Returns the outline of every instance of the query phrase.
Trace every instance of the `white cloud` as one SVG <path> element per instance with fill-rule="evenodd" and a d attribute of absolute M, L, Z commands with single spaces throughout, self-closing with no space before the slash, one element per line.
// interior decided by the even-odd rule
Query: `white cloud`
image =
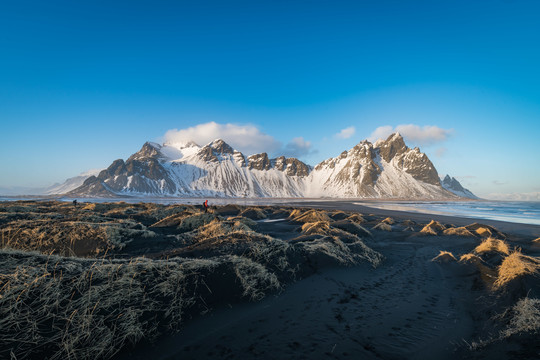
<path fill-rule="evenodd" d="M 369 141 L 374 142 L 377 140 L 381 139 L 386 140 L 391 134 L 395 132 L 395 131 L 392 126 L 382 126 L 375 129 L 375 130 L 368 138 Z"/>
<path fill-rule="evenodd" d="M 335 134 L 335 137 L 342 139 L 347 139 L 351 137 L 355 134 L 356 130 L 354 126 L 350 126 L 341 130 L 339 133 Z"/>
<path fill-rule="evenodd" d="M 404 137 L 407 142 L 411 142 L 420 145 L 429 145 L 442 142 L 448 139 L 449 136 L 453 133 L 453 129 L 445 129 L 435 126 L 425 126 L 421 127 L 413 124 L 402 124 L 404 125 L 399 125 L 394 128 L 391 126 L 383 126 L 379 127 L 370 135 L 369 140 L 371 141 L 375 141 L 379 139 L 385 139 L 393 133 L 398 132 Z"/>
<path fill-rule="evenodd" d="M 312 145 L 310 141 L 306 141 L 303 137 L 296 137 L 291 140 L 283 149 L 284 155 L 292 157 L 300 157 L 316 152 L 312 149 Z"/>
<path fill-rule="evenodd" d="M 182 143 L 193 141 L 199 145 L 203 146 L 218 138 L 222 139 L 234 148 L 242 152 L 247 155 L 264 152 L 274 153 L 282 147 L 282 144 L 273 137 L 260 131 L 258 128 L 252 125 L 222 124 L 214 122 L 209 122 L 183 129 L 175 129 L 167 131 L 164 137 L 164 142 L 169 144 Z"/>

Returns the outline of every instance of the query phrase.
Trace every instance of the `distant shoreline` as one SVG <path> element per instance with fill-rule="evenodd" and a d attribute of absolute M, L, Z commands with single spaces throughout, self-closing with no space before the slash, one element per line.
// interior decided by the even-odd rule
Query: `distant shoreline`
<path fill-rule="evenodd" d="M 501 230 L 510 232 L 519 231 L 523 234 L 535 234 L 540 237 L 540 225 L 533 223 L 515 221 L 490 219 L 478 215 L 474 216 L 457 215 L 447 212 L 439 213 L 427 210 L 411 211 L 407 209 L 391 209 L 374 206 L 378 204 L 419 204 L 484 203 L 502 204 L 507 203 L 522 203 L 526 204 L 537 203 L 532 201 L 506 201 L 471 199 L 450 200 L 440 199 L 435 200 L 399 199 L 350 198 L 344 199 L 318 198 L 214 198 L 208 197 L 204 198 L 188 197 L 184 198 L 172 197 L 130 197 L 108 198 L 77 198 L 52 196 L 20 197 L 12 196 L 0 197 L 0 202 L 5 201 L 60 201 L 69 202 L 75 199 L 80 203 L 92 202 L 101 203 L 108 202 L 145 203 L 198 205 L 208 198 L 210 205 L 218 205 L 235 204 L 240 205 L 287 206 L 321 208 L 363 212 L 395 217 L 403 219 L 408 218 L 412 220 L 427 222 L 433 219 L 456 225 L 465 225 L 475 222 L 479 222 L 501 228 Z"/>

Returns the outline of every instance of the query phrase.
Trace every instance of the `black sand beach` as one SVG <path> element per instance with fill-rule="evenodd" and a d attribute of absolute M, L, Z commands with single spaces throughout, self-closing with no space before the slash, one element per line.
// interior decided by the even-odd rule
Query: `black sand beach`
<path fill-rule="evenodd" d="M 85 204 L 86 210 L 69 208 L 70 204 L 22 202 L 3 203 L 1 228 L 4 240 L 16 226 L 35 229 L 34 235 L 55 234 L 58 219 L 110 226 L 123 225 L 115 231 L 114 246 L 110 246 L 111 238 L 103 235 L 100 243 L 88 243 L 84 233 L 69 248 L 79 254 L 54 255 L 54 263 L 65 264 L 66 274 L 75 264 L 85 270 L 85 262 L 110 266 L 129 268 L 136 257 L 142 266 L 127 275 L 139 280 L 141 270 L 148 275 L 140 280 L 142 295 L 157 303 L 141 319 L 140 336 L 119 333 L 126 338 L 105 343 L 119 348 L 103 352 L 82 351 L 91 347 L 92 330 L 87 343 L 79 338 L 69 344 L 84 348 L 71 352 L 74 358 L 159 359 L 358 359 L 535 359 L 540 355 L 540 342 L 535 338 L 540 327 L 539 247 L 540 226 L 375 209 L 345 201 L 292 201 L 286 205 L 247 207 L 233 205 L 214 207 L 210 216 L 195 207 L 136 204 Z M 36 278 L 43 279 L 55 272 L 47 265 L 36 265 L 44 256 L 26 252 L 33 249 L 23 236 L 16 242 L 12 235 L 11 248 L 5 245 L 2 254 L 4 266 L 2 281 L 4 315 L 13 313 L 6 310 L 7 287 L 17 288 L 21 268 L 38 269 Z M 16 338 L 0 349 L 3 354 L 28 351 L 28 358 L 52 358 L 62 353 L 54 342 L 35 351 L 18 344 Z M 119 317 L 124 311 L 104 307 L 99 322 L 104 324 L 100 331 L 115 334 L 112 328 L 125 324 L 108 315 L 111 311 Z M 137 297 L 120 299 L 113 306 L 137 308 Z M 177 305 L 175 292 L 189 300 L 189 304 Z M 180 268 L 182 275 L 174 286 L 168 282 L 177 272 Z M 80 296 L 95 295 L 95 287 L 88 287 Z M 2 330 L 0 335 L 3 340 L 17 336 Z M 100 295 L 106 297 L 115 279 Z M 155 286 L 167 283 L 167 293 Z M 32 251 L 51 252 L 50 246 Z M 178 312 L 178 317 L 168 315 L 167 309 Z M 101 302 L 85 304 L 99 309 Z M 150 315 L 158 329 L 145 319 Z M 64 318 L 55 315 L 54 320 L 61 323 Z M 39 276 L 41 267 L 48 270 Z M 70 278 L 77 279 L 76 270 Z M 77 247 L 77 241 L 86 245 Z"/>
<path fill-rule="evenodd" d="M 325 269 L 288 287 L 281 293 L 254 304 L 221 308 L 202 318 L 188 323 L 181 333 L 165 339 L 153 346 L 140 348 L 123 358 L 145 359 L 151 357 L 161 359 L 241 358 L 274 359 L 279 358 L 302 359 L 447 359 L 463 358 L 482 359 L 536 358 L 540 350 L 540 342 L 521 344 L 519 339 L 506 339 L 475 348 L 476 344 L 495 335 L 490 317 L 503 310 L 510 298 L 519 298 L 523 291 L 510 290 L 506 293 L 491 293 L 479 279 L 479 273 L 470 267 L 451 263 L 432 261 L 441 251 L 449 251 L 456 255 L 468 253 L 480 243 L 476 237 L 432 236 L 417 236 L 398 231 L 375 234 L 366 244 L 386 257 L 384 263 L 375 269 L 365 265 L 338 269 Z M 376 209 L 344 201 L 302 202 L 289 205 L 329 210 L 351 211 L 383 217 L 391 217 L 397 222 L 411 220 L 418 224 L 426 224 L 433 220 L 458 226 L 473 224 L 472 219 L 455 217 Z M 482 224 L 492 226 L 505 233 L 507 241 L 531 255 L 540 256 L 540 248 L 531 247 L 531 240 L 540 235 L 540 226 L 485 220 Z"/>

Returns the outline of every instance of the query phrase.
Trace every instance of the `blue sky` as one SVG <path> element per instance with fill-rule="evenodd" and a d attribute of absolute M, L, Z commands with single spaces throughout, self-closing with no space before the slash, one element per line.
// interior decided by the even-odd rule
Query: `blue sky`
<path fill-rule="evenodd" d="M 21 186 L 46 186 L 90 169 L 107 167 L 116 158 L 126 158 L 146 141 L 163 141 L 168 130 L 181 130 L 212 122 L 224 126 L 247 127 L 275 140 L 273 151 L 295 153 L 312 165 L 372 136 L 378 128 L 416 125 L 406 138 L 409 146 L 418 146 L 430 157 L 441 175 L 449 173 L 480 196 L 496 197 L 500 194 L 540 192 L 540 165 L 537 141 L 540 131 L 540 43 L 540 3 L 534 0 L 452 1 L 377 1 L 66 1 L 21 1 L 0 3 L 0 167 L 0 187 Z M 434 127 L 445 135 L 433 139 L 425 126 Z"/>

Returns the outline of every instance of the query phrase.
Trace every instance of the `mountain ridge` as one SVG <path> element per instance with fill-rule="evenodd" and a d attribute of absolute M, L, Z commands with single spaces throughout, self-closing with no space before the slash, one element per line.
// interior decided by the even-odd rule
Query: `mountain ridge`
<path fill-rule="evenodd" d="M 148 142 L 126 160 L 118 159 L 97 175 L 87 178 L 82 185 L 65 195 L 76 197 L 157 196 L 186 197 L 293 197 L 379 198 L 446 199 L 472 198 L 474 194 L 455 183 L 443 185 L 433 164 L 419 148 L 409 149 L 400 133 L 394 133 L 386 139 L 373 143 L 364 140 L 336 157 L 327 159 L 312 167 L 297 159 L 283 156 L 271 158 L 265 152 L 246 156 L 221 139 L 217 139 L 201 147 L 193 142 L 182 144 L 160 144 Z"/>

